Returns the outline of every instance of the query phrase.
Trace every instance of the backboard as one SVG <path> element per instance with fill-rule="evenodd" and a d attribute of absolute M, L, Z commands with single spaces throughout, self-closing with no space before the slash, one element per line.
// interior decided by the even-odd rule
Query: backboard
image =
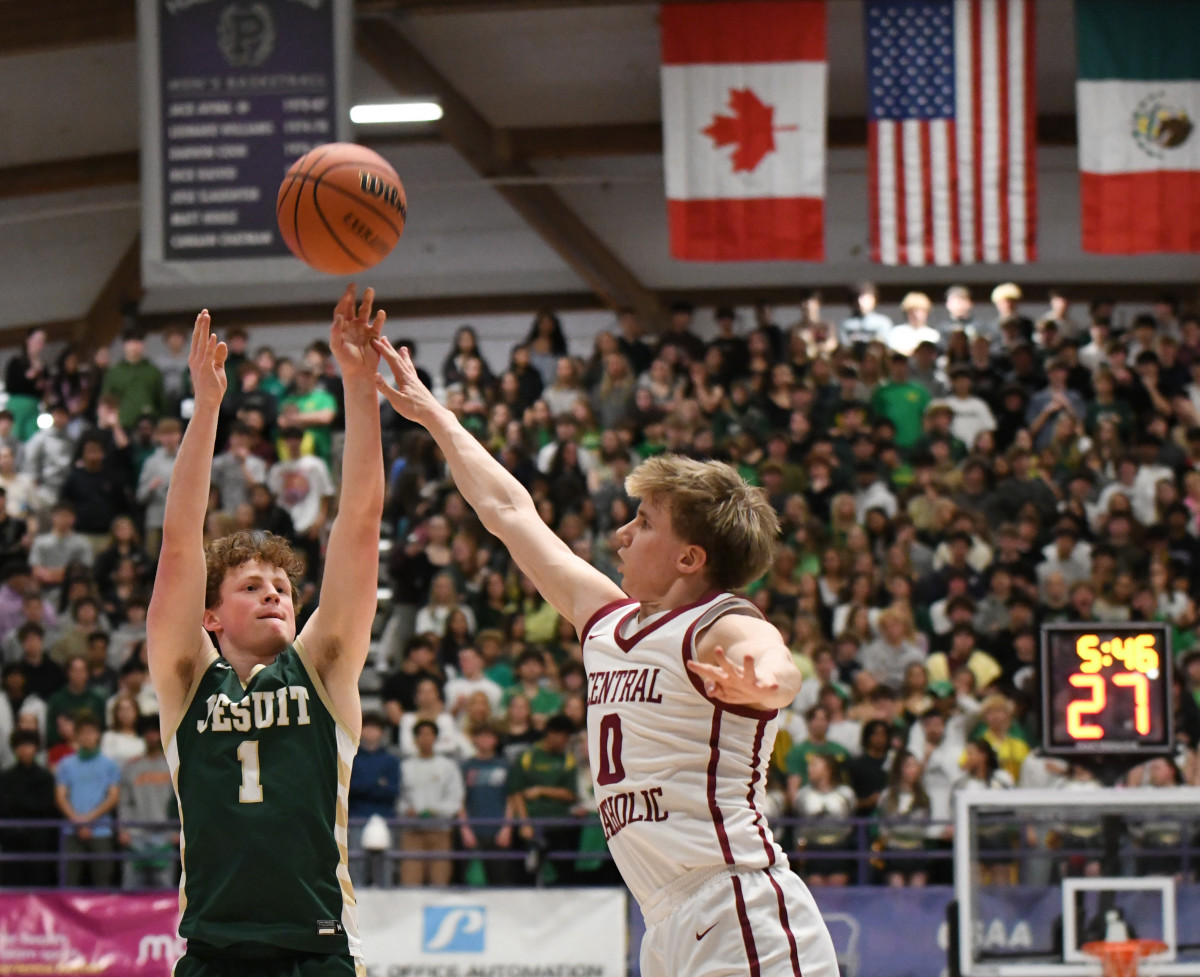
<path fill-rule="evenodd" d="M 1179 787 L 1115 789 L 1096 786 L 1081 789 L 1015 790 L 966 789 L 957 794 L 955 816 L 955 879 L 958 943 L 951 946 L 951 972 L 966 977 L 1099 977 L 1101 964 L 1081 951 L 1082 943 L 1106 939 L 1105 924 L 1114 918 L 1127 927 L 1130 937 L 1164 941 L 1167 951 L 1142 961 L 1141 972 L 1162 977 L 1191 977 L 1200 971 L 1200 789 Z"/>

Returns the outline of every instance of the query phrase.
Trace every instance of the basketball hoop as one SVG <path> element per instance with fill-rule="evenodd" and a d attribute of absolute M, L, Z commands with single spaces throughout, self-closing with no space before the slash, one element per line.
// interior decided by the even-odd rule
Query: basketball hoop
<path fill-rule="evenodd" d="M 1080 948 L 1082 952 L 1099 959 L 1101 964 L 1103 977 L 1137 977 L 1140 960 L 1145 957 L 1165 952 L 1168 948 L 1166 942 L 1150 939 L 1130 939 L 1116 942 L 1102 941 L 1094 941 L 1083 944 Z"/>

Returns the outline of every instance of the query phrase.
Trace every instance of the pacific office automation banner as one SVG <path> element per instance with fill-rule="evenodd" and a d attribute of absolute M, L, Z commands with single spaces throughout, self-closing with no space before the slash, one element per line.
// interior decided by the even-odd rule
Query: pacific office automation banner
<path fill-rule="evenodd" d="M 748 2 L 666 3 L 661 7 L 664 164 L 671 257 L 705 261 L 818 260 L 824 259 L 824 224 L 826 88 L 826 10 L 824 0 L 752 0 Z"/>
<path fill-rule="evenodd" d="M 1200 3 L 1190 0 L 1076 0 L 1076 43 L 1079 71 L 1077 87 L 1078 133 L 1083 225 L 1082 238 L 1084 251 L 1108 254 L 1200 251 L 1200 108 Z"/>
<path fill-rule="evenodd" d="M 574 889 L 564 890 L 434 890 L 364 890 L 358 893 L 358 916 L 368 977 L 614 977 L 627 974 L 627 896 L 624 889 Z"/>
<path fill-rule="evenodd" d="M 277 230 L 275 212 L 278 188 L 290 164 L 314 146 L 343 139 L 347 131 L 352 0 L 138 0 L 138 27 L 141 71 L 142 276 L 146 285 L 251 283 L 296 280 L 313 275 L 290 255 Z"/>
<path fill-rule="evenodd" d="M 178 897 L 176 892 L 97 895 L 48 891 L 28 894 L 0 892 L 0 977 L 59 977 L 63 975 L 102 975 L 106 977 L 168 977 L 185 944 L 177 938 Z"/>

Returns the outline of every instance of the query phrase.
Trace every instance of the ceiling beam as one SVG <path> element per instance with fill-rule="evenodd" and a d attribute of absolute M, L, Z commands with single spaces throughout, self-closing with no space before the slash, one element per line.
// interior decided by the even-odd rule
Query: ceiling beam
<path fill-rule="evenodd" d="M 108 345 L 120 334 L 125 323 L 126 310 L 131 306 L 134 310 L 142 295 L 140 255 L 141 250 L 140 235 L 135 235 L 134 239 L 120 259 L 83 319 L 78 323 L 71 338 L 85 352 Z"/>
<path fill-rule="evenodd" d="M 136 13 L 135 0 L 38 0 L 32 3 L 25 0 L 0 0 L 0 56 L 27 53 L 101 43 L 109 43 L 133 40 L 136 34 Z"/>
<path fill-rule="evenodd" d="M 534 177 L 538 175 L 525 159 L 513 154 L 496 131 L 465 97 L 454 88 L 392 24 L 384 20 L 359 21 L 356 31 L 357 52 L 401 94 L 417 91 L 437 96 L 445 113 L 440 128 L 447 140 L 482 177 Z M 554 190 L 544 185 L 525 185 L 499 185 L 494 188 L 556 252 L 590 285 L 608 306 L 630 306 L 649 320 L 656 321 L 662 312 L 657 299 L 564 202 Z"/>
<path fill-rule="evenodd" d="M 496 129 L 494 137 L 498 153 L 506 159 L 597 158 L 608 156 L 653 155 L 662 152 L 661 124 L 657 122 L 598 125 Z M 0 199 L 137 183 L 139 171 L 138 151 L 132 151 L 0 168 Z M 381 136 L 362 135 L 357 141 L 379 151 L 421 143 L 446 141 L 445 134 L 434 125 Z M 863 117 L 833 117 L 828 120 L 827 139 L 830 148 L 863 148 L 866 144 L 867 123 Z M 1071 115 L 1042 115 L 1036 120 L 1039 146 L 1075 146 L 1075 116 Z"/>
<path fill-rule="evenodd" d="M 139 175 L 138 152 L 130 151 L 78 158 L 4 167 L 0 167 L 0 199 L 137 183 Z"/>

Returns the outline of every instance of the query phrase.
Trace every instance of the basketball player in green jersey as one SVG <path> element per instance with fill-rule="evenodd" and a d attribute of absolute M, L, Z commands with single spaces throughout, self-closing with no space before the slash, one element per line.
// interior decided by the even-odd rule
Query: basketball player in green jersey
<path fill-rule="evenodd" d="M 329 342 L 344 380 L 346 411 L 342 480 L 350 489 L 331 528 L 318 608 L 296 635 L 295 602 L 299 563 L 285 541 L 266 532 L 240 532 L 204 545 L 202 538 L 219 408 L 226 389 L 226 347 L 211 334 L 209 312 L 197 316 L 188 359 L 196 405 L 176 460 L 167 498 L 162 547 L 147 623 L 150 672 L 159 701 L 163 738 L 179 803 L 182 861 L 180 933 L 188 948 L 175 967 L 175 977 L 352 977 L 364 974 L 347 862 L 347 792 L 362 719 L 357 683 L 366 658 L 375 608 L 379 537 L 384 489 L 379 412 L 374 378 L 380 359 L 371 342 L 380 336 L 385 314 L 372 315 L 373 291 L 367 289 L 358 308 L 351 285 L 336 306 Z"/>

